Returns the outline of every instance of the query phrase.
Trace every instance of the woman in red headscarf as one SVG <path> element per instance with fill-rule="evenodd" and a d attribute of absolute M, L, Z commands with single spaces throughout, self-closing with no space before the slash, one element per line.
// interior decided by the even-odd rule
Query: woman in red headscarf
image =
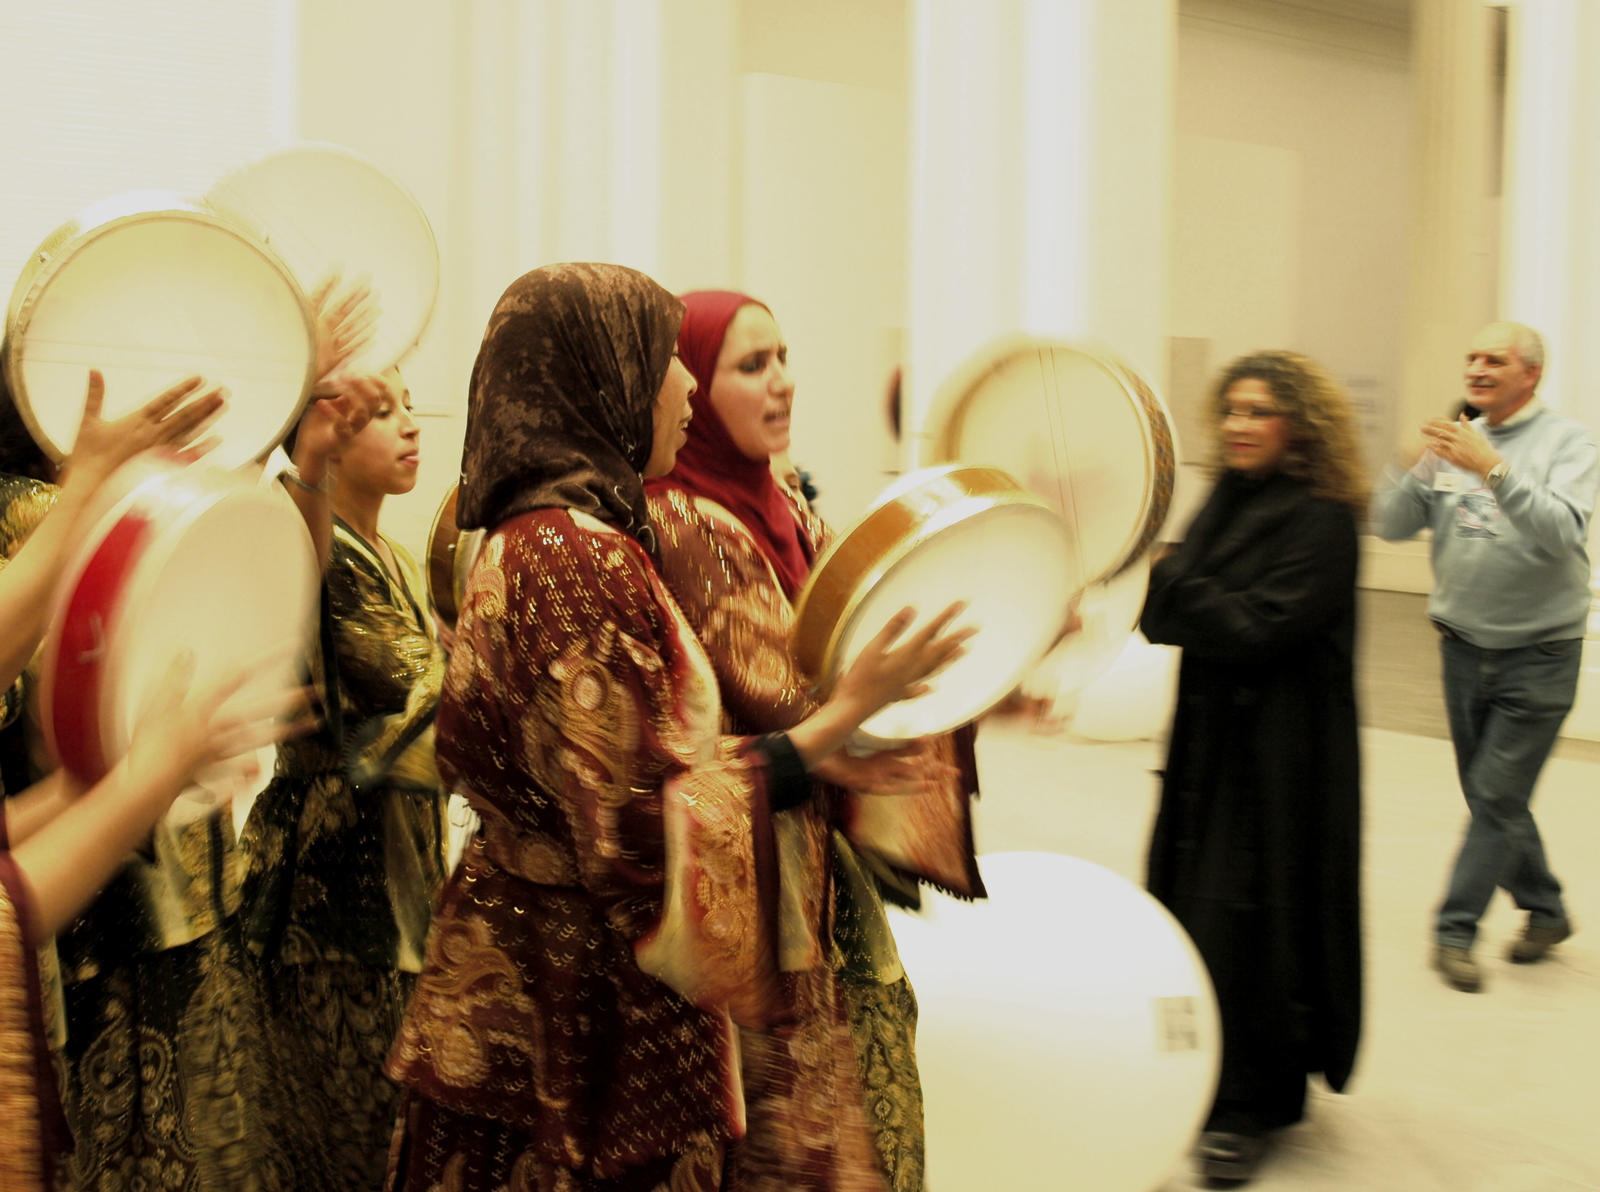
<path fill-rule="evenodd" d="M 921 1189 L 923 1165 L 922 1099 L 913 1048 L 916 1008 L 884 911 L 883 892 L 914 904 L 920 880 L 968 897 L 982 894 L 970 831 L 970 800 L 977 792 L 969 732 L 861 760 L 838 755 L 814 771 L 812 798 L 774 818 L 784 856 L 782 983 L 789 1010 L 785 1026 L 743 1033 L 742 1055 L 750 1134 L 730 1156 L 734 1186 L 821 1189 L 868 1186 L 874 1176 L 894 1192 Z M 647 485 L 650 515 L 662 539 L 662 574 L 711 658 L 732 732 L 779 732 L 809 715 L 815 705 L 787 650 L 794 602 L 829 534 L 800 496 L 775 480 L 769 461 L 787 449 L 794 387 L 787 368 L 787 348 L 769 308 L 742 293 L 704 291 L 687 294 L 678 351 L 697 381 L 688 438 L 669 476 Z"/>

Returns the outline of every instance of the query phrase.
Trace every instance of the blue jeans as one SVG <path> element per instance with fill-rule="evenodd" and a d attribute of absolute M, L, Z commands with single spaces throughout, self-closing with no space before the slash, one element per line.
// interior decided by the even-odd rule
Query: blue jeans
<path fill-rule="evenodd" d="M 1548 642 L 1512 649 L 1482 649 L 1448 634 L 1441 639 L 1444 694 L 1462 789 L 1471 815 L 1445 896 L 1437 915 L 1437 940 L 1442 945 L 1469 947 L 1497 886 L 1503 887 L 1536 926 L 1550 926 L 1565 920 L 1560 884 L 1550 870 L 1530 807 L 1535 784 L 1575 697 L 1583 644 L 1581 639 Z"/>

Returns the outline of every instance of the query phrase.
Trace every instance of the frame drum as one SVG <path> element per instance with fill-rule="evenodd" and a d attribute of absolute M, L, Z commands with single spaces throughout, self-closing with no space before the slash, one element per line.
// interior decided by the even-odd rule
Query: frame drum
<path fill-rule="evenodd" d="M 931 416 L 932 462 L 959 462 L 1002 468 L 1061 514 L 1074 535 L 1080 570 L 1086 584 L 1103 582 L 1121 573 L 1147 552 L 1165 521 L 1171 505 L 1177 458 L 1176 436 L 1170 413 L 1154 391 L 1131 370 L 1107 354 L 1048 339 L 1017 337 L 1002 341 L 975 355 L 939 389 Z"/>
<path fill-rule="evenodd" d="M 465 532 L 459 530 L 456 521 L 456 511 L 460 484 L 450 489 L 435 514 L 427 543 L 427 577 L 429 596 L 435 610 L 446 625 L 453 629 L 459 616 L 461 602 L 472 567 L 486 537 L 482 529 Z"/>
<path fill-rule="evenodd" d="M 932 679 L 931 691 L 886 707 L 862 724 L 859 743 L 877 747 L 947 731 L 979 717 L 1008 695 L 1058 638 L 1081 583 L 1071 536 L 1058 514 L 999 469 L 953 465 L 909 472 L 882 494 L 872 509 L 820 556 L 797 602 L 791 645 L 798 665 L 825 695 L 866 644 L 897 611 L 910 605 L 919 611 L 913 630 L 959 599 L 970 604 L 961 621 L 981 627 L 965 654 Z"/>
<path fill-rule="evenodd" d="M 86 783 L 98 781 L 122 758 L 151 693 L 182 650 L 195 658 L 194 684 L 203 684 L 248 665 L 253 677 L 229 699 L 242 705 L 296 686 L 317 608 L 320 574 L 304 523 L 293 504 L 273 487 L 259 487 L 247 476 L 206 467 L 184 467 L 153 453 L 131 461 L 107 482 L 100 513 L 58 585 L 41 657 L 41 707 L 47 741 L 61 764 Z"/>
<path fill-rule="evenodd" d="M 347 281 L 368 280 L 378 304 L 376 335 L 347 364 L 352 372 L 379 373 L 394 365 L 419 341 L 430 320 L 436 302 L 440 272 L 437 244 L 427 216 L 407 189 L 372 162 L 341 146 L 310 143 L 273 152 L 226 175 L 208 191 L 207 202 L 252 228 L 283 258 L 308 294 L 333 273 Z"/>
<path fill-rule="evenodd" d="M 199 374 L 230 389 L 229 403 L 213 430 L 222 441 L 207 459 L 226 467 L 264 458 L 297 421 L 312 386 L 316 354 L 314 320 L 300 288 L 282 262 L 233 222 L 200 205 L 161 191 L 120 195 L 91 206 L 52 233 L 36 250 L 13 289 L 8 310 L 4 367 L 20 414 L 43 450 L 58 462 L 70 454 L 82 416 L 89 368 L 99 368 L 106 375 L 105 418 L 124 415 L 186 375 Z"/>

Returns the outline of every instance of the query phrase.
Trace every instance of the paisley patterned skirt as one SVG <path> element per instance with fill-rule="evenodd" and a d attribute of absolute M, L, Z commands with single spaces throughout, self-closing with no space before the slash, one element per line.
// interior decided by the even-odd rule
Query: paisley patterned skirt
<path fill-rule="evenodd" d="M 297 1192 L 375 1192 L 383 1186 L 389 1149 L 399 1107 L 399 1088 L 384 1074 L 384 1064 L 416 980 L 416 976 L 350 962 L 323 961 L 297 964 L 269 962 L 262 965 L 272 1043 L 279 1059 L 280 1078 L 288 1105 L 283 1134 L 294 1155 Z"/>
<path fill-rule="evenodd" d="M 847 1004 L 867 1117 L 891 1192 L 922 1192 L 924 1181 L 925 1143 L 923 1098 L 914 1048 L 918 1006 L 911 985 L 906 978 L 887 984 L 846 979 L 841 981 Z"/>
<path fill-rule="evenodd" d="M 532 1139 L 500 1123 L 456 1113 L 409 1092 L 404 1094 L 401 1122 L 395 1133 L 387 1192 L 717 1192 L 722 1186 L 723 1146 L 711 1139 L 686 1154 L 666 1157 L 614 1179 L 597 1179 L 543 1160 Z"/>
<path fill-rule="evenodd" d="M 154 1189 L 170 1192 L 287 1192 L 295 1186 L 289 1154 L 276 1125 L 282 1111 L 276 1075 L 271 1068 L 259 987 L 232 919 L 189 944 L 131 959 L 66 988 L 68 1027 L 62 1097 L 77 1147 L 69 1169 L 75 1186 L 95 1192 Z"/>

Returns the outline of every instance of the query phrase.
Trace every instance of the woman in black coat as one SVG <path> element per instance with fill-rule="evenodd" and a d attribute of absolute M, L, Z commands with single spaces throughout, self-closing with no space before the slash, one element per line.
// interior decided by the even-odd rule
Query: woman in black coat
<path fill-rule="evenodd" d="M 1149 855 L 1148 887 L 1186 927 L 1210 969 L 1222 1016 L 1222 1068 L 1218 1093 L 1197 1152 L 1204 1175 L 1242 1181 L 1253 1174 L 1270 1133 L 1302 1118 L 1308 1073 L 1321 1072 L 1332 1089 L 1342 1091 L 1352 1070 L 1362 1018 L 1359 899 L 1360 775 L 1353 670 L 1358 511 L 1365 504 L 1353 417 L 1339 387 L 1315 362 L 1291 353 L 1271 351 L 1235 360 L 1214 388 L 1222 468 L 1216 486 L 1180 545 L 1154 566 L 1141 627 L 1150 641 L 1183 648 L 1178 693 L 1160 804 Z"/>

